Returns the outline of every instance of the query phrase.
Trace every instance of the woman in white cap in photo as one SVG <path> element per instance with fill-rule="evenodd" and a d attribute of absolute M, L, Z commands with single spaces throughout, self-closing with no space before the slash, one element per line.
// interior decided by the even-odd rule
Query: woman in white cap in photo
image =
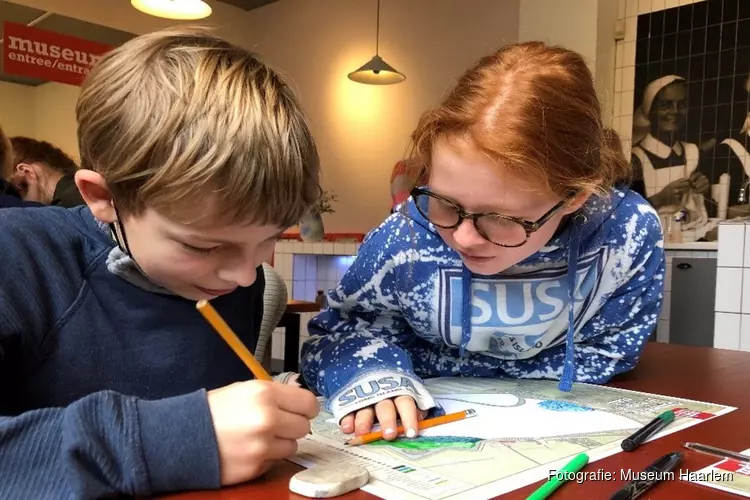
<path fill-rule="evenodd" d="M 706 170 L 713 173 L 714 180 L 718 179 L 722 174 L 729 174 L 729 185 L 727 218 L 744 217 L 750 215 L 750 153 L 748 153 L 750 126 L 750 109 L 745 116 L 740 116 L 740 120 L 744 120 L 740 131 L 725 139 L 717 145 L 713 155 L 709 156 L 706 161 L 710 169 Z M 745 83 L 744 88 L 750 99 L 750 76 Z M 735 122 L 738 126 L 740 121 Z"/>
<path fill-rule="evenodd" d="M 698 170 L 700 150 L 697 145 L 683 140 L 687 111 L 687 85 L 685 79 L 676 75 L 667 75 L 653 81 L 645 88 L 641 104 L 634 117 L 634 141 L 638 141 L 632 149 L 631 156 L 635 178 L 633 189 L 644 195 L 655 208 L 679 205 L 684 195 L 689 190 L 706 195 L 710 187 L 708 179 Z"/>

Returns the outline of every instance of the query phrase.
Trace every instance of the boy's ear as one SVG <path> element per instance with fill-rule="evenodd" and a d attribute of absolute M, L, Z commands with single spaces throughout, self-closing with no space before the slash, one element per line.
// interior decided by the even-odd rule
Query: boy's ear
<path fill-rule="evenodd" d="M 100 174 L 91 170 L 78 170 L 75 174 L 75 183 L 82 197 L 94 216 L 99 220 L 106 223 L 111 223 L 115 221 L 117 217 L 112 201 L 112 197 L 105 180 Z"/>
<path fill-rule="evenodd" d="M 16 165 L 13 170 L 13 174 L 21 176 L 28 177 L 35 179 L 38 171 L 34 167 L 34 165 L 22 162 Z"/>

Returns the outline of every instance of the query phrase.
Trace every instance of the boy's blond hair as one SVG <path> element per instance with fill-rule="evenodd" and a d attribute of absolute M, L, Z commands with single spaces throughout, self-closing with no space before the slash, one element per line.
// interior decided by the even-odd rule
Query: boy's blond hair
<path fill-rule="evenodd" d="M 294 225 L 319 196 L 319 158 L 307 121 L 291 88 L 271 69 L 252 54 L 213 35 L 208 29 L 191 27 L 170 29 L 139 36 L 106 54 L 87 77 L 77 104 L 78 135 L 82 167 L 102 173 L 107 183 L 119 214 L 139 215 L 148 207 L 182 222 L 241 223 L 274 224 L 284 227 Z"/>

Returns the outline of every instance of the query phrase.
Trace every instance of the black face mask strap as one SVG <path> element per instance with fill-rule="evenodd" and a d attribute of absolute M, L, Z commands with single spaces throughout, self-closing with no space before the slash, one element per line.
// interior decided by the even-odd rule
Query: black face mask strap
<path fill-rule="evenodd" d="M 128 246 L 127 239 L 122 222 L 122 218 L 121 218 L 117 208 L 113 203 L 112 205 L 115 211 L 116 217 L 117 217 L 115 221 L 109 224 L 111 230 L 114 236 L 120 250 L 130 257 L 133 258 Z"/>

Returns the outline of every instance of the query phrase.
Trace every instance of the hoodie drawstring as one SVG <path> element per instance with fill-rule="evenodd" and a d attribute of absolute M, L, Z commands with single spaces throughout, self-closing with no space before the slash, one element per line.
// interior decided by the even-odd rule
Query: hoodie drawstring
<path fill-rule="evenodd" d="M 573 217 L 571 221 L 567 272 L 566 279 L 569 304 L 568 309 L 568 326 L 566 336 L 565 357 L 562 375 L 558 387 L 560 391 L 568 392 L 572 390 L 572 385 L 575 380 L 575 356 L 574 345 L 575 323 L 575 292 L 576 286 L 577 264 L 580 242 L 578 232 L 579 226 L 587 222 L 584 216 Z M 459 356 L 463 357 L 471 337 L 472 283 L 471 271 L 464 265 L 462 269 L 462 310 L 461 339 L 459 349 Z"/>
<path fill-rule="evenodd" d="M 580 244 L 578 233 L 579 226 L 586 223 L 585 216 L 574 216 L 571 221 L 568 256 L 567 285 L 567 289 L 569 302 L 568 311 L 568 327 L 566 335 L 566 341 L 563 371 L 558 387 L 562 391 L 567 392 L 571 391 L 573 382 L 575 381 L 575 358 L 574 345 L 575 323 L 575 296 L 577 269 L 578 256 Z"/>
<path fill-rule="evenodd" d="M 465 349 L 469 342 L 471 337 L 471 324 L 472 302 L 472 282 L 471 271 L 464 265 L 462 268 L 462 321 L 461 340 L 459 348 L 459 356 L 464 357 Z"/>

